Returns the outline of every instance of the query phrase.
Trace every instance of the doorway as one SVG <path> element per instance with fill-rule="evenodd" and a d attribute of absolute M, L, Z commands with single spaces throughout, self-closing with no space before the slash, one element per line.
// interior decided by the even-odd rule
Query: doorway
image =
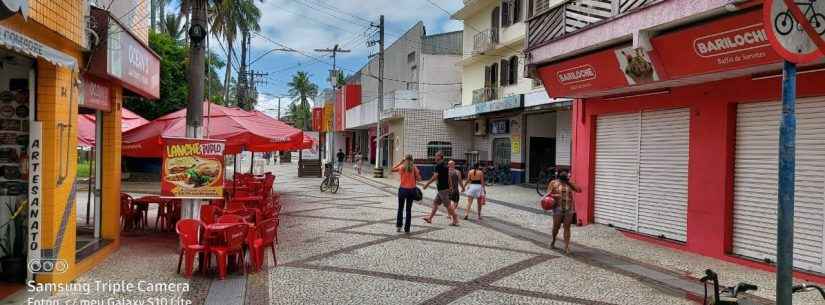
<path fill-rule="evenodd" d="M 547 137 L 530 137 L 529 142 L 529 183 L 536 183 L 543 168 L 555 166 L 556 146 L 556 139 Z"/>

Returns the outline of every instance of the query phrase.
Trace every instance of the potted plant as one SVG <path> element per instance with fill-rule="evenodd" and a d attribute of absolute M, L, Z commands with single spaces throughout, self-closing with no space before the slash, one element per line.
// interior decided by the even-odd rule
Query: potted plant
<path fill-rule="evenodd" d="M 6 215 L 10 215 L 9 219 L 4 219 L 0 226 L 0 232 L 4 233 L 0 238 L 0 252 L 3 256 L 0 260 L 0 278 L 15 282 L 22 282 L 26 276 L 26 257 L 27 253 L 25 244 L 27 235 L 27 200 L 22 200 L 18 201 L 12 200 L 6 200 L 2 206 Z"/>

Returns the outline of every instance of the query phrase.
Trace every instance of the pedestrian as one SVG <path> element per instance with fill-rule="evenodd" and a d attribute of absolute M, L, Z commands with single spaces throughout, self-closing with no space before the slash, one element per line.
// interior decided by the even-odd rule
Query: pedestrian
<path fill-rule="evenodd" d="M 401 232 L 402 224 L 402 219 L 405 215 L 404 228 L 404 232 L 409 234 L 411 223 L 411 207 L 416 194 L 416 183 L 421 180 L 420 172 L 413 163 L 413 159 L 411 155 L 407 155 L 404 160 L 403 160 L 393 167 L 391 171 L 399 173 L 400 179 L 400 183 L 398 193 L 398 206 L 396 222 L 397 232 Z"/>
<path fill-rule="evenodd" d="M 267 167 L 269 164 L 270 166 L 271 156 L 272 156 L 271 152 L 265 152 L 263 157 L 265 158 L 266 162 Z"/>
<path fill-rule="evenodd" d="M 433 205 L 429 216 L 423 219 L 428 223 L 432 223 L 432 219 L 436 213 L 439 205 L 443 205 L 447 208 L 448 214 L 452 221 L 451 225 L 456 226 L 458 225 L 458 217 L 450 202 L 450 193 L 452 192 L 449 177 L 449 170 L 444 158 L 443 153 L 440 151 L 435 154 L 436 167 L 435 168 L 434 173 L 430 180 L 422 188 L 427 189 L 432 182 L 437 181 L 437 194 L 433 201 Z"/>
<path fill-rule="evenodd" d="M 336 170 L 339 172 L 341 172 L 346 155 L 342 150 L 343 149 L 339 149 L 338 153 L 336 155 L 337 159 Z"/>
<path fill-rule="evenodd" d="M 556 237 L 563 223 L 564 229 L 564 238 L 565 246 L 564 250 L 566 254 L 570 253 L 569 249 L 570 237 L 570 228 L 575 212 L 575 206 L 573 200 L 573 192 L 581 193 L 581 188 L 577 186 L 574 182 L 570 180 L 568 172 L 565 169 L 558 172 L 557 178 L 548 183 L 547 191 L 555 201 L 555 206 L 553 210 L 553 224 L 551 248 L 555 248 Z"/>
<path fill-rule="evenodd" d="M 358 175 L 361 175 L 361 171 L 363 162 L 363 157 L 360 151 L 357 151 L 355 157 L 355 165 L 356 171 Z"/>
<path fill-rule="evenodd" d="M 465 194 L 467 197 L 467 207 L 464 218 L 466 220 L 468 219 L 474 200 L 477 200 L 478 220 L 482 220 L 481 212 L 483 203 L 481 197 L 486 196 L 486 188 L 484 184 L 484 173 L 480 168 L 480 163 L 476 162 L 468 173 L 467 178 L 464 184 L 466 190 Z"/>
<path fill-rule="evenodd" d="M 458 170 L 454 161 L 450 160 L 448 163 L 450 188 L 451 192 L 449 198 L 450 196 L 450 208 L 457 212 L 460 199 L 460 194 L 465 192 L 465 187 L 462 182 L 461 175 L 461 171 Z M 457 224 L 458 220 L 456 219 L 455 223 Z"/>

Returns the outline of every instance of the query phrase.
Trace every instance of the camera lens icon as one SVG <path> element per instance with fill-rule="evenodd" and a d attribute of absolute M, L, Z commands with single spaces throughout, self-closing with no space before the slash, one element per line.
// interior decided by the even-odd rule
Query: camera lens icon
<path fill-rule="evenodd" d="M 30 271 L 33 273 L 65 273 L 68 269 L 68 264 L 66 260 L 60 259 L 37 259 L 29 262 L 28 266 Z"/>

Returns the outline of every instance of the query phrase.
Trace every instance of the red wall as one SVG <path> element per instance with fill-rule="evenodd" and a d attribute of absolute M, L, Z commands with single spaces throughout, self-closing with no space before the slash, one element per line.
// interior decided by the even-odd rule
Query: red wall
<path fill-rule="evenodd" d="M 344 92 L 346 111 L 361 104 L 361 85 L 346 85 L 343 88 Z"/>
<path fill-rule="evenodd" d="M 584 224 L 593 223 L 593 195 L 595 152 L 595 122 L 598 115 L 680 107 L 691 107 L 690 148 L 689 155 L 687 243 L 670 246 L 704 255 L 743 263 L 764 269 L 771 269 L 766 265 L 729 257 L 732 241 L 733 169 L 735 149 L 736 103 L 780 100 L 780 77 L 756 80 L 749 77 L 740 78 L 675 88 L 667 92 L 646 95 L 578 100 L 572 106 L 573 150 L 572 173 L 575 181 L 583 187 L 584 191 L 575 197 L 578 216 Z M 798 75 L 798 97 L 825 96 L 825 72 L 812 72 Z M 815 277 L 819 282 L 824 279 Z"/>

